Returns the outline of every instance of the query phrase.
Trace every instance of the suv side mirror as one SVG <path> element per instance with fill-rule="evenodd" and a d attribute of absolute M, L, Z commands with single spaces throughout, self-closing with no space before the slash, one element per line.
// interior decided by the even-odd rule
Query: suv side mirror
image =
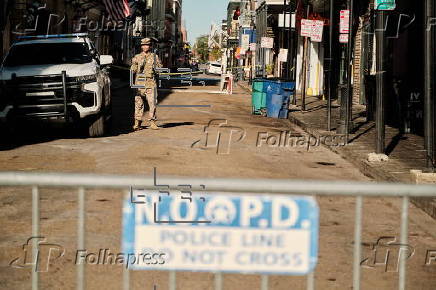
<path fill-rule="evenodd" d="M 101 55 L 100 58 L 100 65 L 104 66 L 105 65 L 109 65 L 113 63 L 113 57 L 110 55 Z"/>

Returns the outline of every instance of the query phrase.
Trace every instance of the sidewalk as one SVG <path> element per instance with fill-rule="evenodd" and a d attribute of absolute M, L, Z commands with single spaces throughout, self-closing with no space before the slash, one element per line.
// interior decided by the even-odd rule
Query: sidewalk
<path fill-rule="evenodd" d="M 375 146 L 376 134 L 374 122 L 366 122 L 365 111 L 365 106 L 353 104 L 353 119 L 355 131 L 349 135 L 349 145 L 338 147 L 327 146 L 328 148 L 353 164 L 364 174 L 373 178 L 378 181 L 409 183 L 415 183 L 414 177 L 409 170 L 426 170 L 426 163 L 423 137 L 411 134 L 399 135 L 398 129 L 386 126 L 385 133 L 386 154 L 389 156 L 389 160 L 385 162 L 367 162 L 367 154 L 375 152 Z M 317 97 L 306 97 L 306 112 L 291 111 L 288 118 L 307 132 L 315 137 L 333 134 L 327 131 L 327 114 L 326 101 L 321 100 Z M 412 201 L 431 216 L 436 219 L 436 199 L 422 198 L 413 198 Z M 332 122 L 331 127 L 333 133 L 336 127 L 337 121 L 339 117 L 339 107 L 332 109 Z M 251 88 L 246 81 L 237 84 L 246 91 L 251 93 Z M 302 100 L 298 99 L 296 104 L 300 105 Z"/>

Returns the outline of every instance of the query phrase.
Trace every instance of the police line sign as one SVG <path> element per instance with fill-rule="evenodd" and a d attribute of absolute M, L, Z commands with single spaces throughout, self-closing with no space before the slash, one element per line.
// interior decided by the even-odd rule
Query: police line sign
<path fill-rule="evenodd" d="M 295 275 L 306 275 L 314 269 L 317 261 L 319 217 L 319 210 L 315 199 L 311 197 L 276 195 L 215 194 L 211 193 L 201 196 L 197 193 L 190 193 L 190 197 L 185 197 L 181 194 L 160 194 L 137 190 L 124 202 L 123 217 L 123 252 L 128 253 L 165 253 L 163 264 L 153 265 L 137 262 L 128 267 L 135 270 L 165 270 L 227 272 Z"/>

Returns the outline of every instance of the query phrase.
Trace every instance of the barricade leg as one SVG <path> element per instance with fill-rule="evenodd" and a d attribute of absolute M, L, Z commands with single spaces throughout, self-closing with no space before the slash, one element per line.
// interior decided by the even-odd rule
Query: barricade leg
<path fill-rule="evenodd" d="M 36 268 L 38 263 L 37 264 L 38 246 L 38 239 L 35 238 L 39 236 L 39 223 L 40 219 L 39 198 L 39 189 L 37 186 L 33 186 L 32 189 L 32 238 L 33 236 L 32 245 L 32 259 L 33 263 L 31 276 L 32 290 L 39 290 L 39 273 Z"/>

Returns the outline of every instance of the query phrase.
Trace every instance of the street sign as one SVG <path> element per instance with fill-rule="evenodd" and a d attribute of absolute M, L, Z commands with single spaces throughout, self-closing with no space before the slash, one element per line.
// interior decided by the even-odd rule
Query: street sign
<path fill-rule="evenodd" d="M 310 37 L 312 33 L 313 21 L 313 20 L 306 19 L 302 19 L 301 22 L 301 30 L 300 35 L 303 37 Z"/>
<path fill-rule="evenodd" d="M 395 0 L 374 0 L 374 6 L 376 10 L 395 10 L 396 6 L 396 4 Z"/>
<path fill-rule="evenodd" d="M 268 37 L 262 37 L 261 40 L 261 47 L 264 48 L 273 48 L 274 38 Z"/>
<path fill-rule="evenodd" d="M 340 33 L 349 33 L 349 23 L 350 11 L 348 10 L 341 10 L 340 13 L 340 23 L 339 27 L 340 29 Z"/>
<path fill-rule="evenodd" d="M 312 41 L 317 42 L 321 42 L 322 38 L 324 23 L 323 21 L 319 20 L 302 19 L 301 22 L 301 30 L 300 35 L 304 37 L 310 37 Z"/>
<path fill-rule="evenodd" d="M 348 43 L 349 35 L 350 34 L 340 34 L 339 37 L 339 42 L 342 43 Z"/>
<path fill-rule="evenodd" d="M 279 62 L 287 62 L 288 60 L 288 49 L 283 49 L 281 48 L 279 52 L 278 59 Z"/>
<path fill-rule="evenodd" d="M 321 42 L 322 40 L 324 24 L 324 21 L 318 20 L 314 20 L 313 23 L 311 37 L 311 41 L 316 42 Z"/>
<path fill-rule="evenodd" d="M 123 216 L 123 252 L 136 255 L 143 253 L 164 253 L 163 258 L 165 262 L 154 265 L 140 261 L 128 267 L 137 270 L 164 270 L 224 272 L 296 275 L 306 275 L 313 270 L 317 262 L 319 219 L 319 210 L 315 199 L 311 197 L 276 195 L 226 194 L 211 193 L 203 194 L 193 192 L 189 194 L 165 194 L 136 190 L 124 201 Z"/>

